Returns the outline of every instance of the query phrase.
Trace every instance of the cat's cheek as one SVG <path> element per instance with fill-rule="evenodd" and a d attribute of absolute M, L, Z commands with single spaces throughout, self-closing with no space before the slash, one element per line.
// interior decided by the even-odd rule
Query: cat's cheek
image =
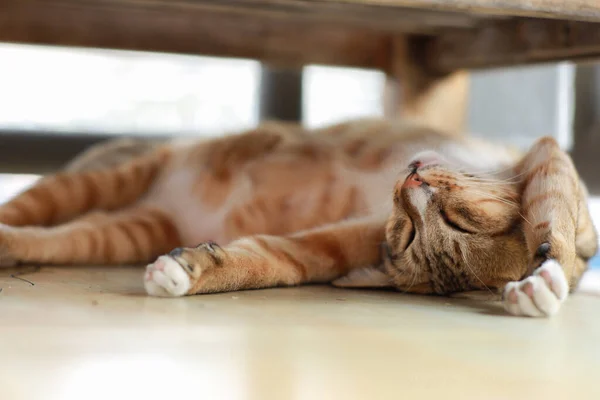
<path fill-rule="evenodd" d="M 152 296 L 161 297 L 179 297 L 187 294 L 191 287 L 191 281 L 189 275 L 180 264 L 168 256 L 161 256 L 155 262 L 148 265 L 144 276 L 144 285 L 147 293 Z"/>

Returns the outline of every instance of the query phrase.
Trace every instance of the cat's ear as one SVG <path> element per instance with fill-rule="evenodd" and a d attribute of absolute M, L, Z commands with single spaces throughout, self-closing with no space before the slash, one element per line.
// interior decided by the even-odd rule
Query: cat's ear
<path fill-rule="evenodd" d="M 369 267 L 365 268 L 352 270 L 346 275 L 332 282 L 333 285 L 337 287 L 352 288 L 376 288 L 391 287 L 393 286 L 390 278 L 386 273 L 375 267 Z"/>

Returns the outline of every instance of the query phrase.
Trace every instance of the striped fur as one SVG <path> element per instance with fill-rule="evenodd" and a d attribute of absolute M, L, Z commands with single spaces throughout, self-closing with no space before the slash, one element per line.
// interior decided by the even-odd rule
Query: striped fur
<path fill-rule="evenodd" d="M 191 143 L 123 143 L 93 150 L 60 173 L 46 178 L 0 207 L 0 264 L 31 263 L 90 264 L 143 263 L 162 256 L 148 267 L 145 280 L 150 294 L 177 295 L 334 281 L 341 286 L 357 286 L 354 276 L 367 286 L 391 285 L 406 292 L 446 294 L 476 290 L 502 291 L 508 283 L 528 278 L 549 258 L 560 264 L 571 287 L 575 287 L 596 247 L 596 234 L 586 206 L 586 192 L 568 156 L 550 139 L 542 139 L 526 154 L 473 140 L 453 138 L 432 130 L 396 121 L 365 120 L 342 124 L 311 132 L 294 125 L 270 123 L 244 133 Z M 366 267 L 364 274 L 352 272 Z"/>

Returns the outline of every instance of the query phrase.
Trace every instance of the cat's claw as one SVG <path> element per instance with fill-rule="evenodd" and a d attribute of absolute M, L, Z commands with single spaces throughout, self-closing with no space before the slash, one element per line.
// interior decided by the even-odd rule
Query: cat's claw
<path fill-rule="evenodd" d="M 567 297 L 569 289 L 567 281 L 561 265 L 556 260 L 547 260 L 538 268 L 534 271 L 533 275 L 523 280 L 508 283 L 505 287 L 503 297 L 504 307 L 510 314 L 522 316 L 537 317 L 548 317 L 556 314 L 559 310 L 561 305 Z"/>
<path fill-rule="evenodd" d="M 184 296 L 189 290 L 191 286 L 190 276 L 179 263 L 169 256 L 161 256 L 155 262 L 148 265 L 144 276 L 144 285 L 147 293 L 152 296 L 163 297 L 177 297 Z"/>

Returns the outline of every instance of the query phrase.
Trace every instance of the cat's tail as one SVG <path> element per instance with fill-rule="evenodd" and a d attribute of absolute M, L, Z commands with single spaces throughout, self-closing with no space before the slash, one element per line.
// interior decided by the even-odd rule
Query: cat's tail
<path fill-rule="evenodd" d="M 146 193 L 158 175 L 171 158 L 172 151 L 170 146 L 161 146 L 155 150 L 120 164 L 98 169 L 81 171 L 66 171 L 42 178 L 35 184 L 0 207 L 0 223 L 13 226 L 22 226 L 37 225 L 48 226 L 62 223 L 92 210 L 112 210 L 122 208 L 134 203 Z"/>

